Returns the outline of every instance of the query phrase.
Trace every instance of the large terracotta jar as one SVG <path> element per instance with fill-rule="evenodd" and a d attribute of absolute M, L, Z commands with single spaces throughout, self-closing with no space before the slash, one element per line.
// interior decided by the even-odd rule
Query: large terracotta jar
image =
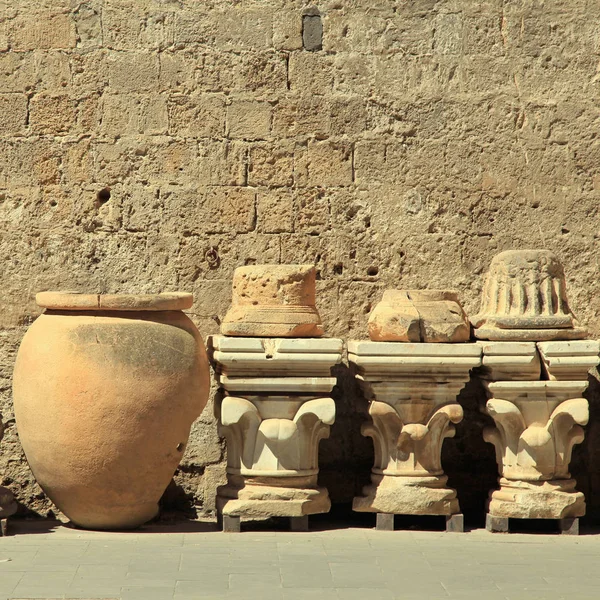
<path fill-rule="evenodd" d="M 56 506 L 78 526 L 94 529 L 134 528 L 153 518 L 158 512 L 158 503 L 183 455 L 192 423 L 201 413 L 207 401 L 210 379 L 207 357 L 202 339 L 195 325 L 182 311 L 192 305 L 192 294 L 173 293 L 143 296 L 82 294 L 44 292 L 37 295 L 37 303 L 46 310 L 32 325 L 23 339 L 15 364 L 13 394 L 18 433 L 29 464 L 39 484 Z"/>

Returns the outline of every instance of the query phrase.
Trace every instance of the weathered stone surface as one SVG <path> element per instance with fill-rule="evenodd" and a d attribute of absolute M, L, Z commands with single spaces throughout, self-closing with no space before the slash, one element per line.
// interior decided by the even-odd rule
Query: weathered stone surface
<path fill-rule="evenodd" d="M 455 288 L 468 315 L 478 313 L 484 275 L 494 255 L 504 250 L 535 247 L 555 250 L 566 268 L 571 308 L 596 339 L 600 333 L 597 262 L 600 207 L 600 145 L 597 140 L 597 25 L 600 9 L 596 2 L 545 3 L 455 2 L 328 1 L 318 5 L 323 25 L 323 51 L 309 52 L 302 47 L 303 10 L 311 3 L 274 0 L 191 2 L 128 0 L 81 2 L 0 1 L 0 252 L 0 407 L 7 427 L 0 464 L 23 509 L 43 516 L 52 510 L 28 470 L 14 429 L 10 384 L 15 350 L 27 324 L 38 314 L 33 295 L 46 289 L 96 289 L 112 293 L 138 293 L 178 288 L 196 292 L 190 315 L 204 334 L 217 333 L 229 305 L 232 274 L 237 266 L 271 263 L 313 264 L 317 272 L 317 306 L 330 334 L 345 339 L 365 337 L 370 313 L 385 289 Z M 336 399 L 338 416 L 321 461 L 321 474 L 334 502 L 351 502 L 371 464 L 371 443 L 358 432 L 366 409 L 348 372 L 340 368 L 343 395 Z M 479 442 L 483 417 L 474 408 L 482 389 L 472 383 L 461 400 L 472 406 L 455 439 L 445 441 L 445 467 L 465 507 L 480 512 L 493 459 L 491 446 Z M 600 517 L 600 458 L 592 449 L 600 443 L 599 418 L 593 410 L 586 440 L 575 452 L 572 470 L 595 518 Z M 190 462 L 175 477 L 190 514 L 214 510 L 214 492 L 222 463 Z M 233 137 L 238 115 L 258 103 L 263 119 L 250 121 Z M 600 388 L 594 378 L 586 396 L 597 404 Z M 98 206 L 97 192 L 110 186 L 112 198 Z M 473 475 L 471 449 L 477 448 L 479 473 Z M 58 120 L 51 103 L 68 119 Z M 273 114 L 269 133 L 264 114 Z"/>
<path fill-rule="evenodd" d="M 315 306 L 315 269 L 309 265 L 259 265 L 237 268 L 234 274 L 232 304 L 223 321 L 221 328 L 223 334 L 232 336 L 303 337 L 317 337 L 323 334 L 320 318 Z"/>
<path fill-rule="evenodd" d="M 463 342 L 470 340 L 470 326 L 454 292 L 434 290 L 385 290 L 382 300 L 374 309 L 369 318 L 369 336 L 372 341 L 422 342 L 435 343 Z"/>

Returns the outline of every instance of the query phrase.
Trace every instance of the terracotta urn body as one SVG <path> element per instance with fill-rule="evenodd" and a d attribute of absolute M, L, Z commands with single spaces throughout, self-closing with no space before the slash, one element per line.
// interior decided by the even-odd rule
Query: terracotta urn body
<path fill-rule="evenodd" d="M 193 323 L 181 310 L 192 305 L 192 294 L 161 294 L 149 296 L 111 296 L 45 292 L 37 295 L 38 304 L 47 309 L 30 327 L 22 342 L 15 365 L 13 392 L 18 433 L 29 464 L 39 484 L 56 506 L 77 525 L 93 529 L 134 528 L 153 518 L 158 512 L 158 502 L 169 483 L 183 455 L 192 423 L 201 413 L 207 401 L 210 380 L 207 356 L 201 336 Z"/>

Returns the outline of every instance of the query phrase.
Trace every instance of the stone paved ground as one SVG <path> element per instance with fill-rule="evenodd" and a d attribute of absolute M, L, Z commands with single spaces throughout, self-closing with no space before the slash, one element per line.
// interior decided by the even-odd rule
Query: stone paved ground
<path fill-rule="evenodd" d="M 479 529 L 464 534 L 417 531 L 378 532 L 371 529 L 345 528 L 303 533 L 252 531 L 236 534 L 217 533 L 212 525 L 156 526 L 137 533 L 107 533 L 85 532 L 56 525 L 49 532 L 46 524 L 16 523 L 15 535 L 0 539 L 0 600 L 18 598 L 112 598 L 126 600 L 258 599 L 297 600 L 319 599 L 362 600 L 422 599 L 551 600 L 560 598 L 597 599 L 600 558 L 600 534 L 573 537 L 553 535 L 491 534 Z"/>

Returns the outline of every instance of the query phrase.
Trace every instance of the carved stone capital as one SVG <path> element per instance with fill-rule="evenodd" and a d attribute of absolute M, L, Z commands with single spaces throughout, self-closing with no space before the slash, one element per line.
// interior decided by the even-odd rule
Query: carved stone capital
<path fill-rule="evenodd" d="M 331 367 L 341 360 L 342 340 L 310 339 L 231 338 L 215 335 L 211 344 L 217 377 L 224 394 L 214 405 L 220 432 L 227 440 L 227 485 L 218 489 L 217 506 L 223 514 L 253 518 L 276 516 L 299 516 L 328 511 L 330 506 L 327 490 L 317 487 L 319 441 L 328 437 L 335 418 L 335 403 L 328 395 L 337 381 L 330 374 Z"/>
<path fill-rule="evenodd" d="M 358 379 L 370 403 L 369 407 L 370 421 L 363 425 L 362 434 L 373 439 L 375 458 L 370 485 L 363 488 L 363 495 L 354 499 L 354 510 L 403 514 L 453 514 L 460 511 L 455 491 L 446 487 L 446 479 L 441 463 L 441 450 L 444 439 L 455 435 L 454 425 L 463 419 L 463 410 L 456 400 L 457 395 L 468 380 L 470 369 L 480 365 L 481 350 L 477 344 L 405 344 L 377 342 L 349 342 L 349 360 L 356 365 Z"/>

